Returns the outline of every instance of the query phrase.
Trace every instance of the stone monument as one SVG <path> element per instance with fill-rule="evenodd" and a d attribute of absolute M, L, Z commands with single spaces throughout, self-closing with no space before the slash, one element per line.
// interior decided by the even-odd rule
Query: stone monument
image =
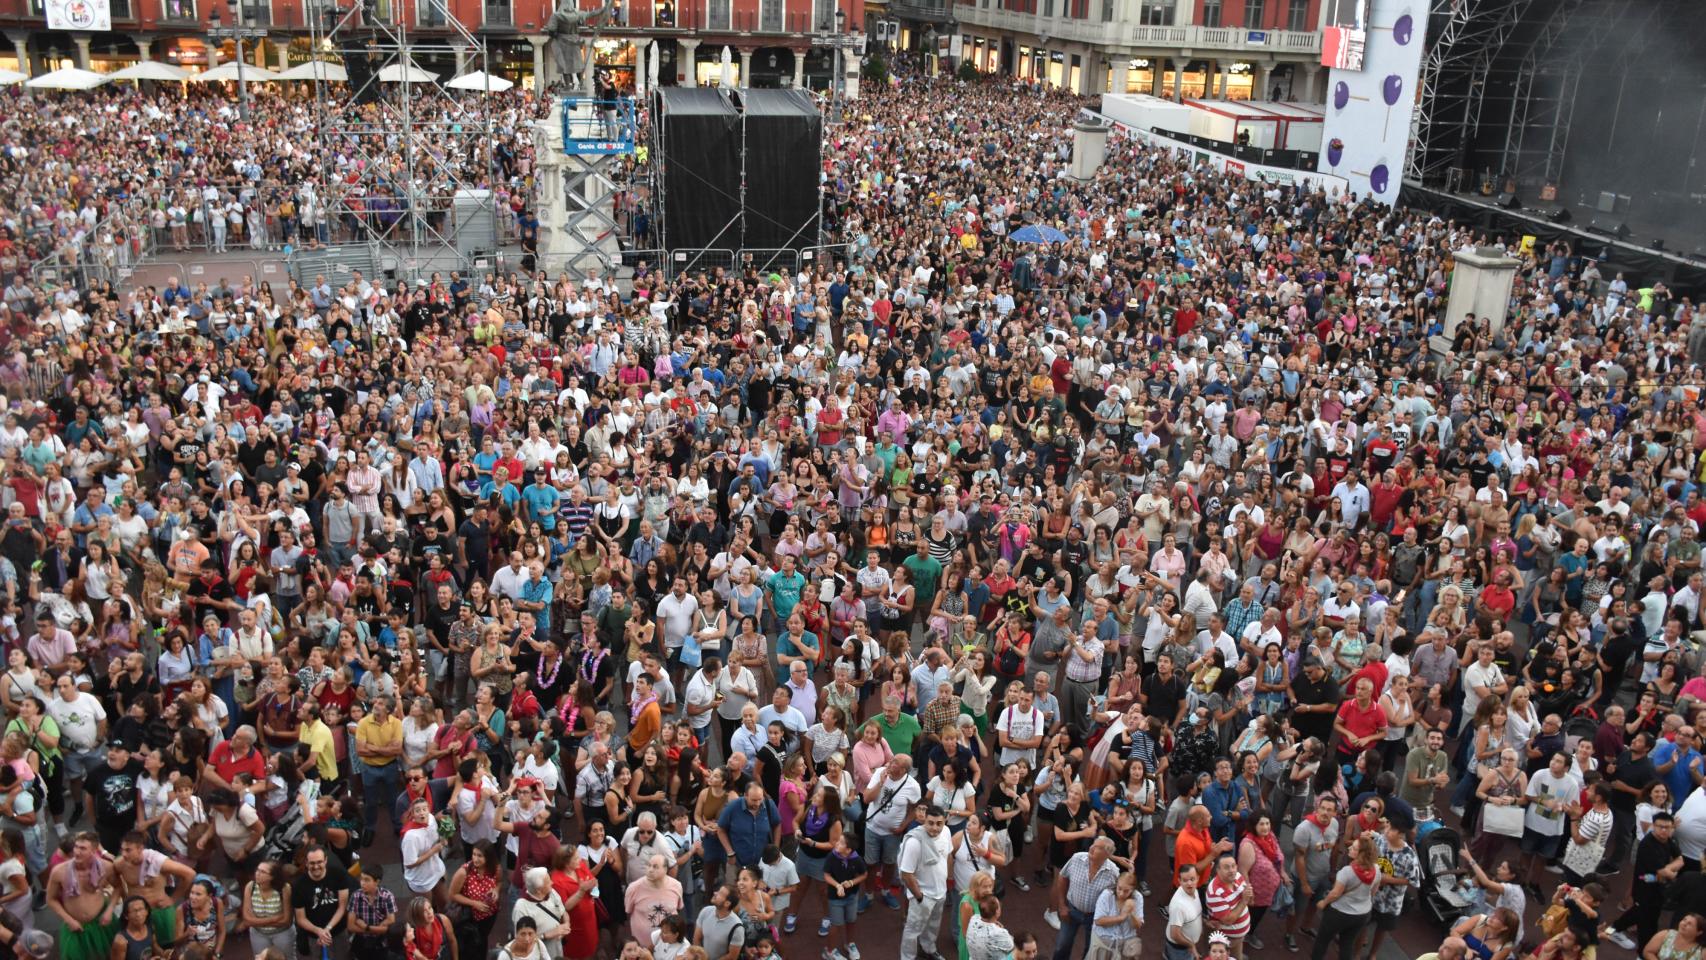
<path fill-rule="evenodd" d="M 568 89 L 591 93 L 590 69 L 594 61 L 590 43 L 596 39 L 598 29 L 608 18 L 614 9 L 614 0 L 608 0 L 598 10 L 586 11 L 580 10 L 573 0 L 564 0 L 547 20 L 542 32 L 550 38 L 547 49 L 556 76 L 564 79 Z"/>
<path fill-rule="evenodd" d="M 1093 180 L 1106 157 L 1106 147 L 1111 128 L 1105 124 L 1079 120 L 1073 124 L 1073 145 L 1070 172 L 1070 176 L 1081 183 Z"/>
<path fill-rule="evenodd" d="M 1467 316 L 1489 319 L 1492 333 L 1502 332 L 1509 313 L 1511 292 L 1516 271 L 1520 266 L 1520 261 L 1493 247 L 1472 248 L 1453 252 L 1454 267 L 1449 286 L 1444 322 L 1443 335 L 1448 341 L 1455 337 L 1458 325 Z"/>

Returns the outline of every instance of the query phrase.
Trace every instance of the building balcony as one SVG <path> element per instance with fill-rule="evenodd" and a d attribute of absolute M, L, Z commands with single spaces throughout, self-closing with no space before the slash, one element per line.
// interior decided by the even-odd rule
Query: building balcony
<path fill-rule="evenodd" d="M 946 23 L 962 8 L 941 0 L 891 0 L 886 9 L 886 14 L 897 19 L 929 23 Z"/>
<path fill-rule="evenodd" d="M 514 27 L 514 14 L 513 7 L 507 3 L 485 3 L 483 7 L 483 27 L 497 29 L 510 29 Z"/>
<path fill-rule="evenodd" d="M 954 17 L 967 26 L 1034 35 L 1097 46 L 1129 48 L 1135 51 L 1189 51 L 1193 56 L 1233 53 L 1249 56 L 1269 54 L 1317 57 L 1321 48 L 1321 35 L 1317 31 L 1257 30 L 1230 27 L 1180 26 L 1153 26 L 1126 22 L 1056 16 L 1046 17 L 1031 13 L 984 7 L 979 4 L 957 4 L 953 9 Z M 930 0 L 894 0 L 889 12 L 897 17 L 901 6 L 930 6 Z"/>

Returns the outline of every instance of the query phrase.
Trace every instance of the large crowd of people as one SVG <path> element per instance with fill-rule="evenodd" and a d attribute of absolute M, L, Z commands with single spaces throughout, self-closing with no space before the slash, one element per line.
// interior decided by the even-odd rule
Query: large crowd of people
<path fill-rule="evenodd" d="M 0 134 L 0 268 L 7 278 L 47 258 L 105 269 L 106 277 L 154 250 L 164 253 L 302 250 L 396 231 L 405 211 L 414 211 L 427 223 L 426 236 L 448 236 L 458 189 L 491 189 L 500 212 L 509 217 L 529 192 L 533 143 L 528 129 L 540 101 L 524 92 L 458 95 L 416 90 L 410 105 L 415 134 L 407 143 L 386 128 L 401 112 L 393 104 L 341 105 L 347 124 L 342 134 L 322 126 L 326 111 L 307 83 L 254 89 L 248 122 L 241 121 L 239 107 L 222 88 L 113 84 L 82 95 L 10 95 Z M 406 183 L 405 146 L 413 147 L 415 183 Z"/>
<path fill-rule="evenodd" d="M 49 929 L 64 960 L 228 957 L 561 960 L 854 960 L 896 949 L 901 958 L 1112 960 L 1159 949 L 1166 960 L 1230 960 L 1254 949 L 1371 958 L 1435 907 L 1430 959 L 1586 960 L 1611 947 L 1650 960 L 1700 960 L 1705 923 L 1701 523 L 1706 523 L 1706 324 L 1687 297 L 1620 275 L 1565 245 L 1534 246 L 1303 184 L 1247 182 L 1117 134 L 1094 180 L 1066 177 L 1078 97 L 909 74 L 865 92 L 827 139 L 824 200 L 841 253 L 799 274 L 740 269 L 585 280 L 530 274 L 158 287 L 45 286 L 14 273 L 0 305 L 0 585 L 6 665 L 0 681 L 0 938 L 39 958 Z M 138 214 L 183 208 L 236 173 L 245 237 L 319 230 L 298 192 L 334 154 L 281 98 L 244 126 L 224 108 L 103 92 L 38 98 L 0 121 L 0 245 L 40 254 Z M 1455 252 L 1478 242 L 1521 256 L 1508 319 L 1470 318 L 1437 348 Z M 1007 239 L 1024 224 L 1054 225 L 1068 241 L 1034 246 Z M 520 95 L 493 104 L 513 127 L 536 108 Z M 526 156 L 505 172 L 525 197 Z"/>

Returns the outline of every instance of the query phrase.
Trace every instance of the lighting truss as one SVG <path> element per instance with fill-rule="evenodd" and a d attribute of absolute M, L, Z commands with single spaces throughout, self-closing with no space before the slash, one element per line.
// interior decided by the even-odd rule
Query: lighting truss
<path fill-rule="evenodd" d="M 446 91 L 441 75 L 417 82 L 382 82 L 380 76 L 388 68 L 406 75 L 420 67 L 416 56 L 454 56 L 458 64 L 493 72 L 485 40 L 465 27 L 448 9 L 446 0 L 420 0 L 414 11 L 448 33 L 418 39 L 412 34 L 408 8 L 398 0 L 343 0 L 352 6 L 334 6 L 335 0 L 310 1 L 308 21 L 313 50 L 339 53 L 347 64 L 350 54 L 365 57 L 371 67 L 364 78 L 351 72 L 348 98 L 329 98 L 322 84 L 315 84 L 317 129 L 334 158 L 322 168 L 320 185 L 329 222 L 355 228 L 354 243 L 368 246 L 374 262 L 410 280 L 441 269 L 473 269 L 474 252 L 491 253 L 498 249 L 493 112 L 476 94 Z"/>

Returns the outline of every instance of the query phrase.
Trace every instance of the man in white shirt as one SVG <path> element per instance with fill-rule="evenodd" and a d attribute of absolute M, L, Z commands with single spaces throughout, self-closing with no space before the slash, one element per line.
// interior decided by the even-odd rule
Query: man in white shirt
<path fill-rule="evenodd" d="M 46 704 L 48 715 L 54 719 L 59 728 L 59 744 L 74 805 L 69 823 L 75 823 L 83 813 L 83 782 L 89 774 L 105 761 L 105 749 L 108 716 L 99 699 L 89 693 L 79 690 L 71 674 L 63 674 L 56 680 L 55 693 Z"/>
<path fill-rule="evenodd" d="M 899 903 L 888 890 L 887 875 L 897 861 L 906 826 L 911 823 L 913 806 L 922 796 L 918 780 L 912 776 L 912 761 L 908 755 L 893 756 L 887 764 L 873 772 L 862 793 L 867 816 L 864 856 L 874 884 L 867 884 L 866 889 L 882 890 L 882 900 L 892 909 L 898 909 Z M 861 896 L 861 907 L 868 904 L 869 896 Z"/>
<path fill-rule="evenodd" d="M 1044 714 L 1036 708 L 1034 691 L 1028 686 L 1021 690 L 1018 703 L 1004 708 L 997 721 L 997 739 L 1001 749 L 999 760 L 1002 767 L 1022 760 L 1034 765 L 1036 761 L 1036 752 L 1048 730 Z"/>
<path fill-rule="evenodd" d="M 527 571 L 523 564 L 520 551 L 511 551 L 509 564 L 501 568 L 493 574 L 490 586 L 491 593 L 495 596 L 506 597 L 514 600 L 519 598 L 522 585 L 527 578 Z"/>
<path fill-rule="evenodd" d="M 951 849 L 951 834 L 946 830 L 944 811 L 933 803 L 925 806 L 923 826 L 909 831 L 902 842 L 898 862 L 901 879 L 908 895 L 908 906 L 900 948 L 900 960 L 915 960 L 920 954 L 920 944 L 925 945 L 924 955 L 932 956 L 939 935 L 947 889 L 947 878 Z"/>
<path fill-rule="evenodd" d="M 687 591 L 685 580 L 679 577 L 674 580 L 671 592 L 659 600 L 656 610 L 656 617 L 663 630 L 665 646 L 673 665 L 678 663 L 685 636 L 692 630 L 693 615 L 699 610 L 698 599 Z"/>
<path fill-rule="evenodd" d="M 711 721 L 721 696 L 718 690 L 720 674 L 723 672 L 718 658 L 711 656 L 705 658 L 701 666 L 688 681 L 685 691 L 684 702 L 687 721 L 706 756 L 706 763 L 715 763 L 710 759 L 711 733 Z"/>

